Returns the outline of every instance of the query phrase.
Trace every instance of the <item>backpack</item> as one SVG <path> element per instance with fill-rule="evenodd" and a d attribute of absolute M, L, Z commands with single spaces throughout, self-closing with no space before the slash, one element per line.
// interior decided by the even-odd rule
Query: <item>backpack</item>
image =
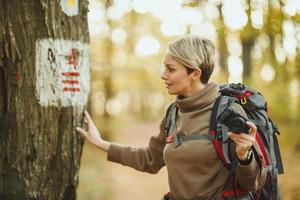
<path fill-rule="evenodd" d="M 164 126 L 164 132 L 167 143 L 173 143 L 176 145 L 180 145 L 183 141 L 192 140 L 207 139 L 211 140 L 219 156 L 225 167 L 229 169 L 231 173 L 231 177 L 228 179 L 232 179 L 236 165 L 235 161 L 230 154 L 230 143 L 227 136 L 228 128 L 220 122 L 220 117 L 226 109 L 230 107 L 234 103 L 241 105 L 245 111 L 249 120 L 257 126 L 257 130 L 256 139 L 264 158 L 267 171 L 267 177 L 264 186 L 254 193 L 251 193 L 235 186 L 229 189 L 225 185 L 224 189 L 226 188 L 222 194 L 222 199 L 238 199 L 239 195 L 248 194 L 251 199 L 264 200 L 277 200 L 281 198 L 280 194 L 278 178 L 278 174 L 283 174 L 284 171 L 277 137 L 280 133 L 277 127 L 270 118 L 267 113 L 267 104 L 262 94 L 251 88 L 241 83 L 227 83 L 219 86 L 219 90 L 220 94 L 215 103 L 212 112 L 210 123 L 210 135 L 197 135 L 177 136 L 176 131 L 176 118 L 178 111 L 175 101 L 170 105 L 167 111 Z M 254 156 L 258 158 L 257 154 L 254 150 Z"/>

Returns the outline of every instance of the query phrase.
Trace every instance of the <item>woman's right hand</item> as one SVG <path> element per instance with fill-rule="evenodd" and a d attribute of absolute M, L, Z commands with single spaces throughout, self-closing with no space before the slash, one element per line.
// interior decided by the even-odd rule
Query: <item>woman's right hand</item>
<path fill-rule="evenodd" d="M 98 130 L 90 116 L 88 112 L 86 111 L 84 111 L 84 118 L 83 120 L 84 124 L 84 128 L 78 127 L 77 126 L 76 131 L 80 133 L 84 136 L 87 141 L 99 148 L 105 151 L 107 151 L 110 145 L 110 142 L 108 142 L 102 139 L 101 135 Z"/>

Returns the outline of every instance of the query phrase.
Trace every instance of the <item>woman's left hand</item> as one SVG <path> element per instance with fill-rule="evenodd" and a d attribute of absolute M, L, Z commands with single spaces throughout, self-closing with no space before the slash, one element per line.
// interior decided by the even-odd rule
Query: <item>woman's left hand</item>
<path fill-rule="evenodd" d="M 236 150 L 235 148 L 236 154 L 239 160 L 246 160 L 247 158 L 248 152 L 253 145 L 255 144 L 256 140 L 256 134 L 257 128 L 255 124 L 249 121 L 245 123 L 250 127 L 250 129 L 249 133 L 237 133 L 229 132 L 228 135 L 236 144 Z"/>

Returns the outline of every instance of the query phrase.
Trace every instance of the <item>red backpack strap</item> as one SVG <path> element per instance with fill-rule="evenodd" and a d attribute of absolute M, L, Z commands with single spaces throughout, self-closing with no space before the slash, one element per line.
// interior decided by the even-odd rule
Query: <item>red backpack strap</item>
<path fill-rule="evenodd" d="M 227 190 L 223 191 L 222 195 L 223 195 L 224 198 L 227 198 L 239 196 L 244 194 L 248 194 L 248 191 L 245 190 L 241 188 L 237 188 L 235 189 Z"/>
<path fill-rule="evenodd" d="M 265 161 L 264 165 L 265 164 L 267 167 L 270 163 L 270 161 L 268 157 L 267 151 L 266 151 L 264 143 L 262 138 L 259 132 L 256 132 L 256 140 L 261 151 Z M 258 160 L 260 159 L 258 158 L 257 158 Z"/>

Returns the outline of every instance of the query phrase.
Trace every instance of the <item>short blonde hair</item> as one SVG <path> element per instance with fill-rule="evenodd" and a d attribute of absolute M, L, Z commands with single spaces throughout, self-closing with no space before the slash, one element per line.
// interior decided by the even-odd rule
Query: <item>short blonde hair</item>
<path fill-rule="evenodd" d="M 207 83 L 214 69 L 214 64 L 215 66 L 214 59 L 215 47 L 213 43 L 209 40 L 195 35 L 187 35 L 189 36 L 184 36 L 177 39 L 169 43 L 168 48 L 168 53 L 178 62 L 187 68 L 195 69 L 200 68 L 202 73 L 200 79 L 203 84 Z"/>

